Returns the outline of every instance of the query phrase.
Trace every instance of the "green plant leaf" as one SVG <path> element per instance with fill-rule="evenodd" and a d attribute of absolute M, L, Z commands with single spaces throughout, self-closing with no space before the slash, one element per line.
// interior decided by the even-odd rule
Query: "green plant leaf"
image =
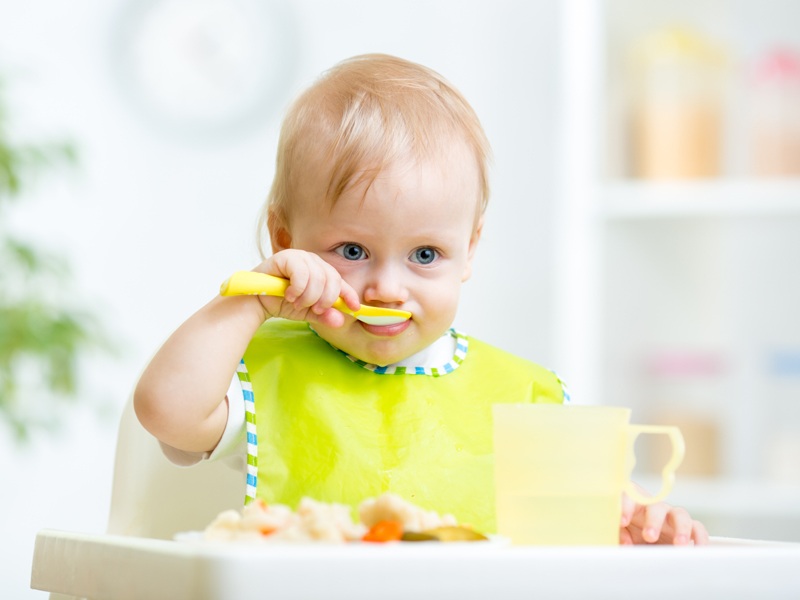
<path fill-rule="evenodd" d="M 99 319 L 86 309 L 75 306 L 77 296 L 70 287 L 71 271 L 67 262 L 57 254 L 16 236 L 0 217 L 0 418 L 19 441 L 28 439 L 34 430 L 56 428 L 59 419 L 50 417 L 58 406 L 76 401 L 80 391 L 80 359 L 92 353 L 112 354 L 115 349 Z M 8 114 L 0 97 L 0 212 L 11 210 L 12 201 L 25 201 L 24 193 L 37 177 L 60 166 L 74 166 L 78 160 L 74 145 L 68 142 L 18 143 L 9 137 Z M 31 397 L 35 398 L 36 406 L 31 406 Z M 0 94 L 5 89 L 0 81 Z"/>

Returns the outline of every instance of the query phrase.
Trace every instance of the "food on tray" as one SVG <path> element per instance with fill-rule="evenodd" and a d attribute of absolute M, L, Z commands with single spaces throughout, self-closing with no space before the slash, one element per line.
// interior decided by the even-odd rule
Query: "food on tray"
<path fill-rule="evenodd" d="M 395 494 L 386 493 L 378 497 L 363 501 L 358 509 L 359 519 L 357 523 L 352 520 L 350 506 L 320 502 L 309 498 L 303 498 L 295 511 L 284 505 L 277 504 L 269 505 L 258 498 L 239 511 L 230 510 L 220 513 L 202 533 L 205 540 L 231 540 L 281 542 L 295 542 L 320 541 L 338 543 L 358 541 L 375 542 L 406 541 L 475 541 L 488 540 L 485 536 L 465 526 L 460 526 L 452 515 L 440 515 L 434 511 L 428 511 L 403 499 Z"/>
<path fill-rule="evenodd" d="M 368 529 L 363 525 L 354 523 L 350 515 L 350 508 L 342 505 L 321 503 L 305 497 L 300 503 L 296 512 L 282 504 L 267 505 L 263 500 L 257 499 L 247 505 L 240 511 L 230 510 L 220 513 L 216 518 L 204 531 L 204 538 L 210 540 L 238 540 L 261 541 L 269 538 L 269 541 L 309 541 L 314 540 L 334 542 L 346 542 L 360 539 Z"/>
<path fill-rule="evenodd" d="M 402 538 L 403 541 L 432 541 L 453 542 L 476 541 L 485 541 L 489 538 L 469 527 L 461 526 L 443 526 L 419 532 L 405 532 Z"/>
<path fill-rule="evenodd" d="M 385 493 L 378 497 L 367 499 L 359 505 L 358 512 L 360 521 L 369 528 L 382 521 L 395 521 L 401 523 L 404 531 L 419 531 L 444 526 L 453 526 L 458 523 L 453 515 L 447 514 L 441 516 L 434 511 L 429 511 L 407 501 L 395 494 Z"/>

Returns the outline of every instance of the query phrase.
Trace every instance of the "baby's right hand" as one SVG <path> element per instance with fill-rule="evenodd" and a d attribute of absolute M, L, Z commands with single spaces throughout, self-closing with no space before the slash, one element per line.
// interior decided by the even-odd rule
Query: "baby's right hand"
<path fill-rule="evenodd" d="M 268 316 L 323 324 L 332 327 L 341 327 L 345 322 L 345 314 L 330 307 L 341 296 L 351 309 L 356 310 L 360 307 L 358 294 L 341 276 L 336 269 L 314 253 L 295 249 L 286 249 L 276 253 L 256 267 L 254 271 L 261 272 L 286 278 L 291 282 L 283 297 L 258 296 Z"/>

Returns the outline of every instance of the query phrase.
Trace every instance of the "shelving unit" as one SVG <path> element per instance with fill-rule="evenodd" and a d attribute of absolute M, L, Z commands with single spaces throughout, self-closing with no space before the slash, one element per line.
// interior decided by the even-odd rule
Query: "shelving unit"
<path fill-rule="evenodd" d="M 709 217 L 714 218 L 745 217 L 800 217 L 800 178 L 765 180 L 738 178 L 710 181 L 652 183 L 628 180 L 615 182 L 604 185 L 601 194 L 600 217 L 607 222 L 656 219 Z"/>
<path fill-rule="evenodd" d="M 562 66 L 561 187 L 557 210 L 556 363 L 571 386 L 575 402 L 631 406 L 636 422 L 688 418 L 683 423 L 690 453 L 717 434 L 719 456 L 707 456 L 698 473 L 679 473 L 674 499 L 717 528 L 717 535 L 745 535 L 766 537 L 800 540 L 800 367 L 779 372 L 776 356 L 800 361 L 800 177 L 761 179 L 750 176 L 741 162 L 729 161 L 718 178 L 657 181 L 628 178 L 618 151 L 623 142 L 607 139 L 622 127 L 618 106 L 620 36 L 630 38 L 638 27 L 652 27 L 669 18 L 700 24 L 713 18 L 711 29 L 732 44 L 740 43 L 752 53 L 765 44 L 768 30 L 788 34 L 782 19 L 791 21 L 799 8 L 778 0 L 703 0 L 660 4 L 649 16 L 645 4 L 621 0 L 569 0 L 563 4 Z M 745 141 L 740 113 L 732 112 L 727 125 L 735 131 L 726 142 L 739 148 Z M 800 29 L 788 41 L 800 49 Z M 778 22 L 760 27 L 753 16 Z M 661 363 L 662 372 L 654 376 L 652 364 Z M 726 155 L 744 155 L 728 148 Z"/>

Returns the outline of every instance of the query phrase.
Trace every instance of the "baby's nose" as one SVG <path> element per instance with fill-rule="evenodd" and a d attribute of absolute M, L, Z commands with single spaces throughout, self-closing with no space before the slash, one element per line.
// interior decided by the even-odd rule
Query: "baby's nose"
<path fill-rule="evenodd" d="M 363 301 L 368 304 L 379 303 L 383 305 L 401 304 L 407 301 L 408 297 L 408 291 L 406 286 L 400 273 L 390 267 L 383 267 L 385 268 L 376 269 L 371 273 L 362 295 Z"/>

